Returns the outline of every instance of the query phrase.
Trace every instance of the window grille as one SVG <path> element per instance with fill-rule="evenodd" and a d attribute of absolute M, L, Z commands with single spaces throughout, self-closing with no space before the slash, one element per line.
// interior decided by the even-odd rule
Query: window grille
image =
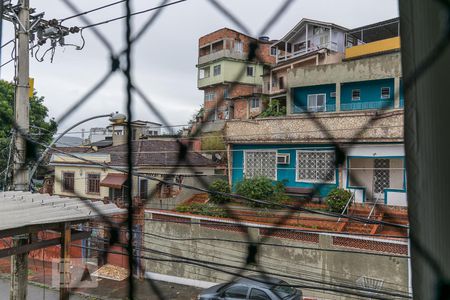
<path fill-rule="evenodd" d="M 335 155 L 334 151 L 301 150 L 297 152 L 297 181 L 309 182 L 318 183 L 324 182 L 329 183 L 335 183 Z"/>
<path fill-rule="evenodd" d="M 276 180 L 276 175 L 277 155 L 276 151 L 245 151 L 245 162 L 244 169 L 246 178 L 262 177 L 266 177 L 271 179 Z"/>

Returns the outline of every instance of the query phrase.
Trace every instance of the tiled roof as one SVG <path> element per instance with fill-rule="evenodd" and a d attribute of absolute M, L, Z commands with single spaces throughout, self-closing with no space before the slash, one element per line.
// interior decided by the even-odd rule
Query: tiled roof
<path fill-rule="evenodd" d="M 186 156 L 186 160 L 179 162 L 178 158 L 180 147 L 177 141 L 149 140 L 141 140 L 132 142 L 133 150 L 133 161 L 134 166 L 185 166 L 189 165 L 194 166 L 213 166 L 216 164 L 211 160 L 206 158 L 198 153 L 189 151 Z M 122 145 L 107 147 L 101 149 L 96 153 L 108 153 L 111 157 L 111 165 L 122 166 L 127 166 L 127 160 L 126 156 L 127 152 L 127 144 Z"/>

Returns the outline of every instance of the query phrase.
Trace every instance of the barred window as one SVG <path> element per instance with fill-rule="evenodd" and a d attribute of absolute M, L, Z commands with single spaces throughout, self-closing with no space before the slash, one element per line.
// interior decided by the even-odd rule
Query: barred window
<path fill-rule="evenodd" d="M 335 183 L 335 155 L 334 151 L 325 150 L 298 150 L 297 153 L 297 181 L 309 182 L 318 183 Z"/>
<path fill-rule="evenodd" d="M 63 182 L 63 191 L 68 192 L 74 192 L 74 173 L 72 172 L 65 172 L 62 174 Z"/>
<path fill-rule="evenodd" d="M 245 178 L 266 177 L 276 181 L 277 151 L 246 151 L 245 154 L 244 168 Z"/>
<path fill-rule="evenodd" d="M 100 192 L 100 174 L 88 174 L 87 177 L 87 193 L 95 194 L 99 194 Z"/>

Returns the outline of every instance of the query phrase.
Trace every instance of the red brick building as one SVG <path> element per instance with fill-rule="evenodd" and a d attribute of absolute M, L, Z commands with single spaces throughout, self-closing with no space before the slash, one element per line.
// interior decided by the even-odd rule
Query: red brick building
<path fill-rule="evenodd" d="M 198 88 L 204 92 L 204 112 L 203 121 L 213 121 L 233 119 L 247 119 L 259 115 L 263 109 L 262 96 L 262 76 L 265 70 L 269 69 L 271 65 L 275 63 L 275 56 L 271 54 L 270 42 L 266 36 L 257 39 L 228 28 L 223 28 L 199 38 L 198 79 Z M 257 47 L 256 57 L 249 57 L 252 47 Z"/>

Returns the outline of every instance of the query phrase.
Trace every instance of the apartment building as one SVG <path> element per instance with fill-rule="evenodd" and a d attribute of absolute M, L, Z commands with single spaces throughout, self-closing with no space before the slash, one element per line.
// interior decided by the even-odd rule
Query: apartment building
<path fill-rule="evenodd" d="M 247 119 L 260 113 L 262 109 L 261 95 L 262 91 L 262 76 L 275 61 L 275 56 L 270 54 L 270 40 L 266 37 L 257 39 L 228 28 L 223 28 L 199 38 L 198 77 L 198 88 L 204 92 L 204 104 L 205 116 L 209 116 L 204 121 L 220 121 L 232 119 Z M 251 47 L 257 47 L 256 57 L 248 59 Z"/>

